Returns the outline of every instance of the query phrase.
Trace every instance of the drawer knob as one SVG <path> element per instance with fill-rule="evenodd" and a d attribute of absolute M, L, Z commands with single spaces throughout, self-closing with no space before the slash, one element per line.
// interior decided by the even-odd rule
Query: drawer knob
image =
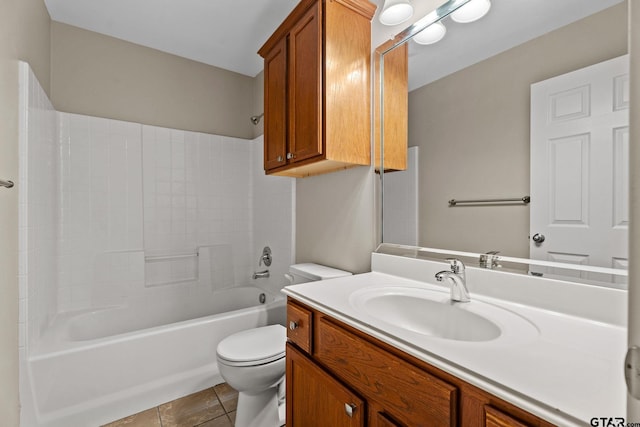
<path fill-rule="evenodd" d="M 351 403 L 345 403 L 345 410 L 346 414 L 350 417 L 353 417 L 353 414 L 356 409 L 357 408 L 355 404 Z"/>
<path fill-rule="evenodd" d="M 299 326 L 298 322 L 292 321 L 290 321 L 289 324 L 289 329 L 293 331 L 294 330 L 298 328 Z"/>

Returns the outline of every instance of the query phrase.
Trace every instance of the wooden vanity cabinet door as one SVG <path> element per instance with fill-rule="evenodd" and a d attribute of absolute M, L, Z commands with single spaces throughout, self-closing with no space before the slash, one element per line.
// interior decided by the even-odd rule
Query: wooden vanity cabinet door
<path fill-rule="evenodd" d="M 490 406 L 486 405 L 484 408 L 485 416 L 485 427 L 528 427 L 528 425 L 524 424 L 508 415 Z"/>
<path fill-rule="evenodd" d="M 365 427 L 366 404 L 361 398 L 341 384 L 294 347 L 288 343 L 286 357 L 286 381 L 287 387 L 286 400 L 286 422 L 288 427 Z"/>
<path fill-rule="evenodd" d="M 316 319 L 314 356 L 339 378 L 362 394 L 364 398 L 379 405 L 397 421 L 411 427 L 447 427 L 457 425 L 458 391 L 456 387 L 441 380 L 400 358 L 355 335 L 323 316 Z"/>
<path fill-rule="evenodd" d="M 398 424 L 389 417 L 382 412 L 377 412 L 372 419 L 371 427 L 403 427 L 399 424 Z"/>

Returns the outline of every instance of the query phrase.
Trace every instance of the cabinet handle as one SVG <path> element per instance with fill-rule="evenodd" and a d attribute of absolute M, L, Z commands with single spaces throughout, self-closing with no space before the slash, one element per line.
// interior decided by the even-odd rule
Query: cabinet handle
<path fill-rule="evenodd" d="M 289 329 L 293 331 L 294 330 L 298 328 L 299 326 L 298 322 L 292 321 L 290 321 L 289 324 Z"/>
<path fill-rule="evenodd" d="M 283 161 L 283 157 L 282 156 L 278 156 L 277 158 L 277 162 L 281 162 Z"/>
<path fill-rule="evenodd" d="M 357 406 L 355 404 L 351 403 L 345 403 L 345 410 L 346 414 L 350 417 L 353 417 L 354 412 L 357 408 Z"/>
<path fill-rule="evenodd" d="M 287 153 L 287 159 L 294 159 L 295 157 L 296 156 L 292 153 Z"/>

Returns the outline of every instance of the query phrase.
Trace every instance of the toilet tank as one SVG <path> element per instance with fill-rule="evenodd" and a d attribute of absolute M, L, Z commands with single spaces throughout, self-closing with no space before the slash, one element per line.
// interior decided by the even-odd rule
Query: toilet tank
<path fill-rule="evenodd" d="M 316 281 L 325 280 L 333 278 L 343 277 L 352 275 L 353 273 L 333 268 L 313 263 L 302 263 L 300 264 L 295 264 L 290 266 L 289 271 L 289 279 L 291 284 L 295 284 Z"/>

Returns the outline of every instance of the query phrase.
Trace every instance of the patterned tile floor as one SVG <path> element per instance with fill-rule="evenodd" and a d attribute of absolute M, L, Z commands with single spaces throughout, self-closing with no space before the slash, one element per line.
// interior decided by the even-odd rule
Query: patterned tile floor
<path fill-rule="evenodd" d="M 215 386 L 161 405 L 157 407 L 135 414 L 108 424 L 102 427 L 233 427 L 235 420 L 238 392 L 224 382 Z"/>

